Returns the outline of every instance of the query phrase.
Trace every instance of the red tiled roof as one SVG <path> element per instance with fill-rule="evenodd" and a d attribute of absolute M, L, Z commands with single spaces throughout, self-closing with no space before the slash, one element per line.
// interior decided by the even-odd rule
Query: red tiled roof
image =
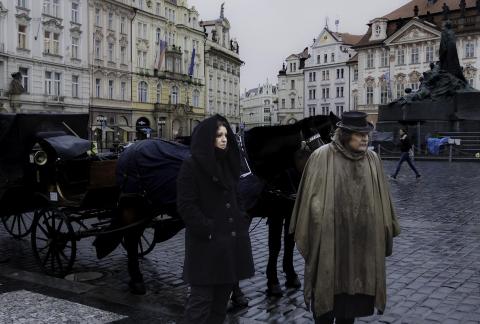
<path fill-rule="evenodd" d="M 418 6 L 420 16 L 427 15 L 428 10 L 431 14 L 442 12 L 444 3 L 446 3 L 450 10 L 458 10 L 459 6 L 460 0 L 438 0 L 433 3 L 429 3 L 433 1 L 423 0 L 412 0 L 403 6 L 382 17 L 391 20 L 395 20 L 401 18 L 409 18 L 414 16 L 414 7 Z M 476 3 L 476 0 L 466 0 L 466 8 L 475 7 Z"/>
<path fill-rule="evenodd" d="M 333 33 L 336 35 L 340 36 L 342 40 L 343 43 L 347 45 L 354 45 L 356 44 L 362 39 L 363 35 L 354 35 L 347 33 Z"/>

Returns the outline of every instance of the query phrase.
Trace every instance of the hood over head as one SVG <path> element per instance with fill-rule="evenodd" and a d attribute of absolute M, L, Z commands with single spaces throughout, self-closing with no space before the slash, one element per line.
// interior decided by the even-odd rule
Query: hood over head
<path fill-rule="evenodd" d="M 191 146 L 190 146 L 193 159 L 200 165 L 203 170 L 213 177 L 219 178 L 219 173 L 215 151 L 215 142 L 218 122 L 223 122 L 227 127 L 227 147 L 224 160 L 227 164 L 234 179 L 238 181 L 240 174 L 240 154 L 237 142 L 234 134 L 226 118 L 218 114 L 215 115 L 204 120 L 197 125 L 192 135 Z"/>

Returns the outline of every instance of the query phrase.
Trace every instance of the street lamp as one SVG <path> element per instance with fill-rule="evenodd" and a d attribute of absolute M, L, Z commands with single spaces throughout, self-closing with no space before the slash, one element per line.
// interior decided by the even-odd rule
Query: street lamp
<path fill-rule="evenodd" d="M 106 127 L 107 119 L 107 117 L 103 116 L 99 115 L 101 116 L 97 116 L 96 119 L 97 123 L 100 124 L 101 128 L 100 139 L 100 152 L 101 152 L 103 147 L 103 143 L 104 135 L 103 135 L 105 127 Z"/>

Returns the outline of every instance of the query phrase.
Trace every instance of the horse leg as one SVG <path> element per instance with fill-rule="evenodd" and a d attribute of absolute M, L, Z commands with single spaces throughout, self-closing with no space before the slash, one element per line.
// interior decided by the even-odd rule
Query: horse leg
<path fill-rule="evenodd" d="M 285 217 L 284 232 L 284 246 L 283 265 L 283 269 L 285 273 L 286 277 L 286 284 L 287 288 L 300 288 L 301 284 L 295 271 L 293 263 L 293 255 L 295 243 L 294 238 L 294 234 L 289 234 L 289 229 L 291 214 Z"/>
<path fill-rule="evenodd" d="M 281 296 L 282 294 L 277 274 L 277 262 L 281 247 L 281 242 L 282 228 L 283 218 L 278 215 L 274 216 L 270 216 L 268 220 L 269 231 L 268 232 L 268 239 L 269 255 L 267 267 L 267 294 L 277 296 Z"/>
<path fill-rule="evenodd" d="M 142 234 L 144 230 L 144 226 L 135 226 L 135 227 L 128 229 L 124 235 L 124 239 L 127 252 L 128 266 L 128 271 L 130 278 L 129 286 L 132 293 L 142 295 L 146 293 L 145 286 L 143 280 L 143 276 L 140 270 L 138 251 L 138 247 L 140 240 Z M 122 212 L 122 216 L 125 224 L 130 224 L 138 220 L 139 216 L 138 211 L 133 208 L 125 208 Z"/>

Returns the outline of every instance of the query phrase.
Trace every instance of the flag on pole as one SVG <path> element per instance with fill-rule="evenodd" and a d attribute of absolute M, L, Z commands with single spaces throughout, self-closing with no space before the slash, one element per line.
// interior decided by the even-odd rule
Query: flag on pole
<path fill-rule="evenodd" d="M 387 97 L 391 99 L 392 97 L 391 83 L 390 76 L 390 71 L 387 71 L 384 75 L 384 80 L 386 81 L 387 87 Z"/>
<path fill-rule="evenodd" d="M 155 69 L 160 70 L 162 66 L 167 46 L 167 42 L 163 40 L 160 40 L 159 43 L 159 51 L 156 57 L 155 64 Z"/>
<path fill-rule="evenodd" d="M 192 51 L 191 62 L 189 68 L 188 74 L 191 78 L 192 77 L 194 72 L 195 56 L 196 51 L 195 46 Z"/>

